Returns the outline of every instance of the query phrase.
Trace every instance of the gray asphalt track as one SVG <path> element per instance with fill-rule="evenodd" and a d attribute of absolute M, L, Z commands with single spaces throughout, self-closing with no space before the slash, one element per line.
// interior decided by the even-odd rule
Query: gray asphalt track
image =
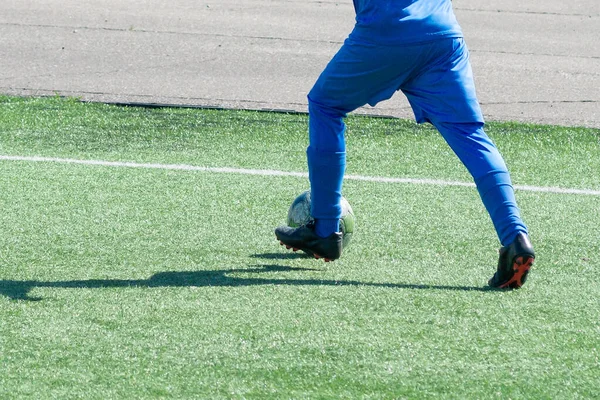
<path fill-rule="evenodd" d="M 351 30 L 355 18 L 351 0 L 136 0 L 1 0 L 0 5 L 0 93 L 30 96 L 56 94 L 80 97 L 88 101 L 151 103 L 237 108 L 306 111 L 306 94 L 326 64 Z M 454 6 L 470 49 L 480 102 L 487 120 L 508 120 L 600 128 L 600 0 L 454 0 Z M 390 100 L 358 111 L 413 119 L 412 113 L 403 95 L 399 93 Z"/>

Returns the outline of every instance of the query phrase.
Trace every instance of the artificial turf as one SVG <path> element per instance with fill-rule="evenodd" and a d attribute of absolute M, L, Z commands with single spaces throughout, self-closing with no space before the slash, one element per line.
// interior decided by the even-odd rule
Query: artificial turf
<path fill-rule="evenodd" d="M 489 291 L 485 284 L 496 268 L 498 241 L 474 187 L 348 180 L 343 189 L 357 216 L 356 234 L 340 260 L 327 264 L 283 249 L 274 238 L 273 227 L 285 222 L 287 208 L 296 195 L 309 187 L 306 177 L 169 169 L 173 165 L 305 172 L 306 116 L 245 111 L 131 108 L 82 103 L 74 99 L 0 97 L 0 156 L 30 156 L 156 164 L 156 169 L 3 159 L 0 166 L 0 398 L 115 398 L 338 398 L 342 399 L 437 398 L 595 398 L 600 386 L 600 288 L 597 269 L 600 264 L 600 131 L 591 129 L 489 122 L 486 129 L 505 157 L 516 185 L 583 189 L 587 194 L 517 190 L 517 198 L 537 252 L 536 264 L 524 288 L 509 292 Z M 348 118 L 348 173 L 361 176 L 413 178 L 469 182 L 469 176 L 434 129 L 407 121 L 355 116 Z"/>

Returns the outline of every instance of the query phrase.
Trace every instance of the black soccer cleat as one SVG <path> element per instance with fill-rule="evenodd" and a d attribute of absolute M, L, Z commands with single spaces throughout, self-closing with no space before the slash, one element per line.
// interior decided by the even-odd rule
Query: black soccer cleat
<path fill-rule="evenodd" d="M 492 287 L 502 289 L 519 289 L 525 282 L 530 269 L 534 263 L 535 255 L 534 251 L 528 236 L 523 233 L 519 233 L 515 240 L 508 246 L 500 248 L 499 254 L 499 258 L 497 271 L 487 284 Z"/>
<path fill-rule="evenodd" d="M 343 236 L 341 232 L 336 232 L 325 238 L 318 236 L 315 232 L 315 223 L 313 219 L 307 223 L 297 228 L 293 228 L 286 226 L 281 226 L 275 229 L 275 234 L 280 243 L 288 249 L 293 249 L 293 251 L 301 250 L 313 256 L 318 259 L 322 258 L 327 262 L 340 258 L 342 251 L 342 240 Z"/>

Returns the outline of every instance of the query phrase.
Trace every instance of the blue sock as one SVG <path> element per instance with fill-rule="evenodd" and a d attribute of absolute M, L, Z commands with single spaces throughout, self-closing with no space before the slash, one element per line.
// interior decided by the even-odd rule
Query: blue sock
<path fill-rule="evenodd" d="M 517 206 L 511 181 L 508 172 L 495 172 L 480 178 L 475 181 L 482 200 L 491 218 L 501 243 L 504 247 L 511 244 L 519 233 L 529 233 L 520 216 L 520 211 Z"/>
<path fill-rule="evenodd" d="M 509 173 L 503 159 L 495 145 L 486 134 L 483 128 L 483 121 L 473 123 L 436 123 L 437 128 L 473 177 L 483 203 L 491 218 L 501 244 L 505 246 L 511 244 L 520 232 L 527 234 L 527 228 L 521 219 Z"/>
<path fill-rule="evenodd" d="M 339 222 L 342 212 L 341 202 L 342 196 L 342 186 L 346 162 L 346 152 L 317 152 L 310 145 L 307 151 L 307 156 L 309 171 L 309 178 L 311 186 L 311 215 L 316 219 L 316 235 L 323 237 L 328 237 L 333 233 L 339 231 Z"/>
<path fill-rule="evenodd" d="M 334 232 L 339 232 L 339 219 L 317 219 L 315 222 L 315 232 L 318 236 L 322 237 L 326 237 L 330 236 Z"/>

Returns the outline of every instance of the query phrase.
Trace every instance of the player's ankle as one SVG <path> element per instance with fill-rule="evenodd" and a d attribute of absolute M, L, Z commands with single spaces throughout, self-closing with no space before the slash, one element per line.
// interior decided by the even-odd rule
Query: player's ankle
<path fill-rule="evenodd" d="M 340 229 L 339 224 L 339 219 L 315 219 L 315 233 L 320 237 L 325 238 L 336 232 L 339 232 Z"/>

